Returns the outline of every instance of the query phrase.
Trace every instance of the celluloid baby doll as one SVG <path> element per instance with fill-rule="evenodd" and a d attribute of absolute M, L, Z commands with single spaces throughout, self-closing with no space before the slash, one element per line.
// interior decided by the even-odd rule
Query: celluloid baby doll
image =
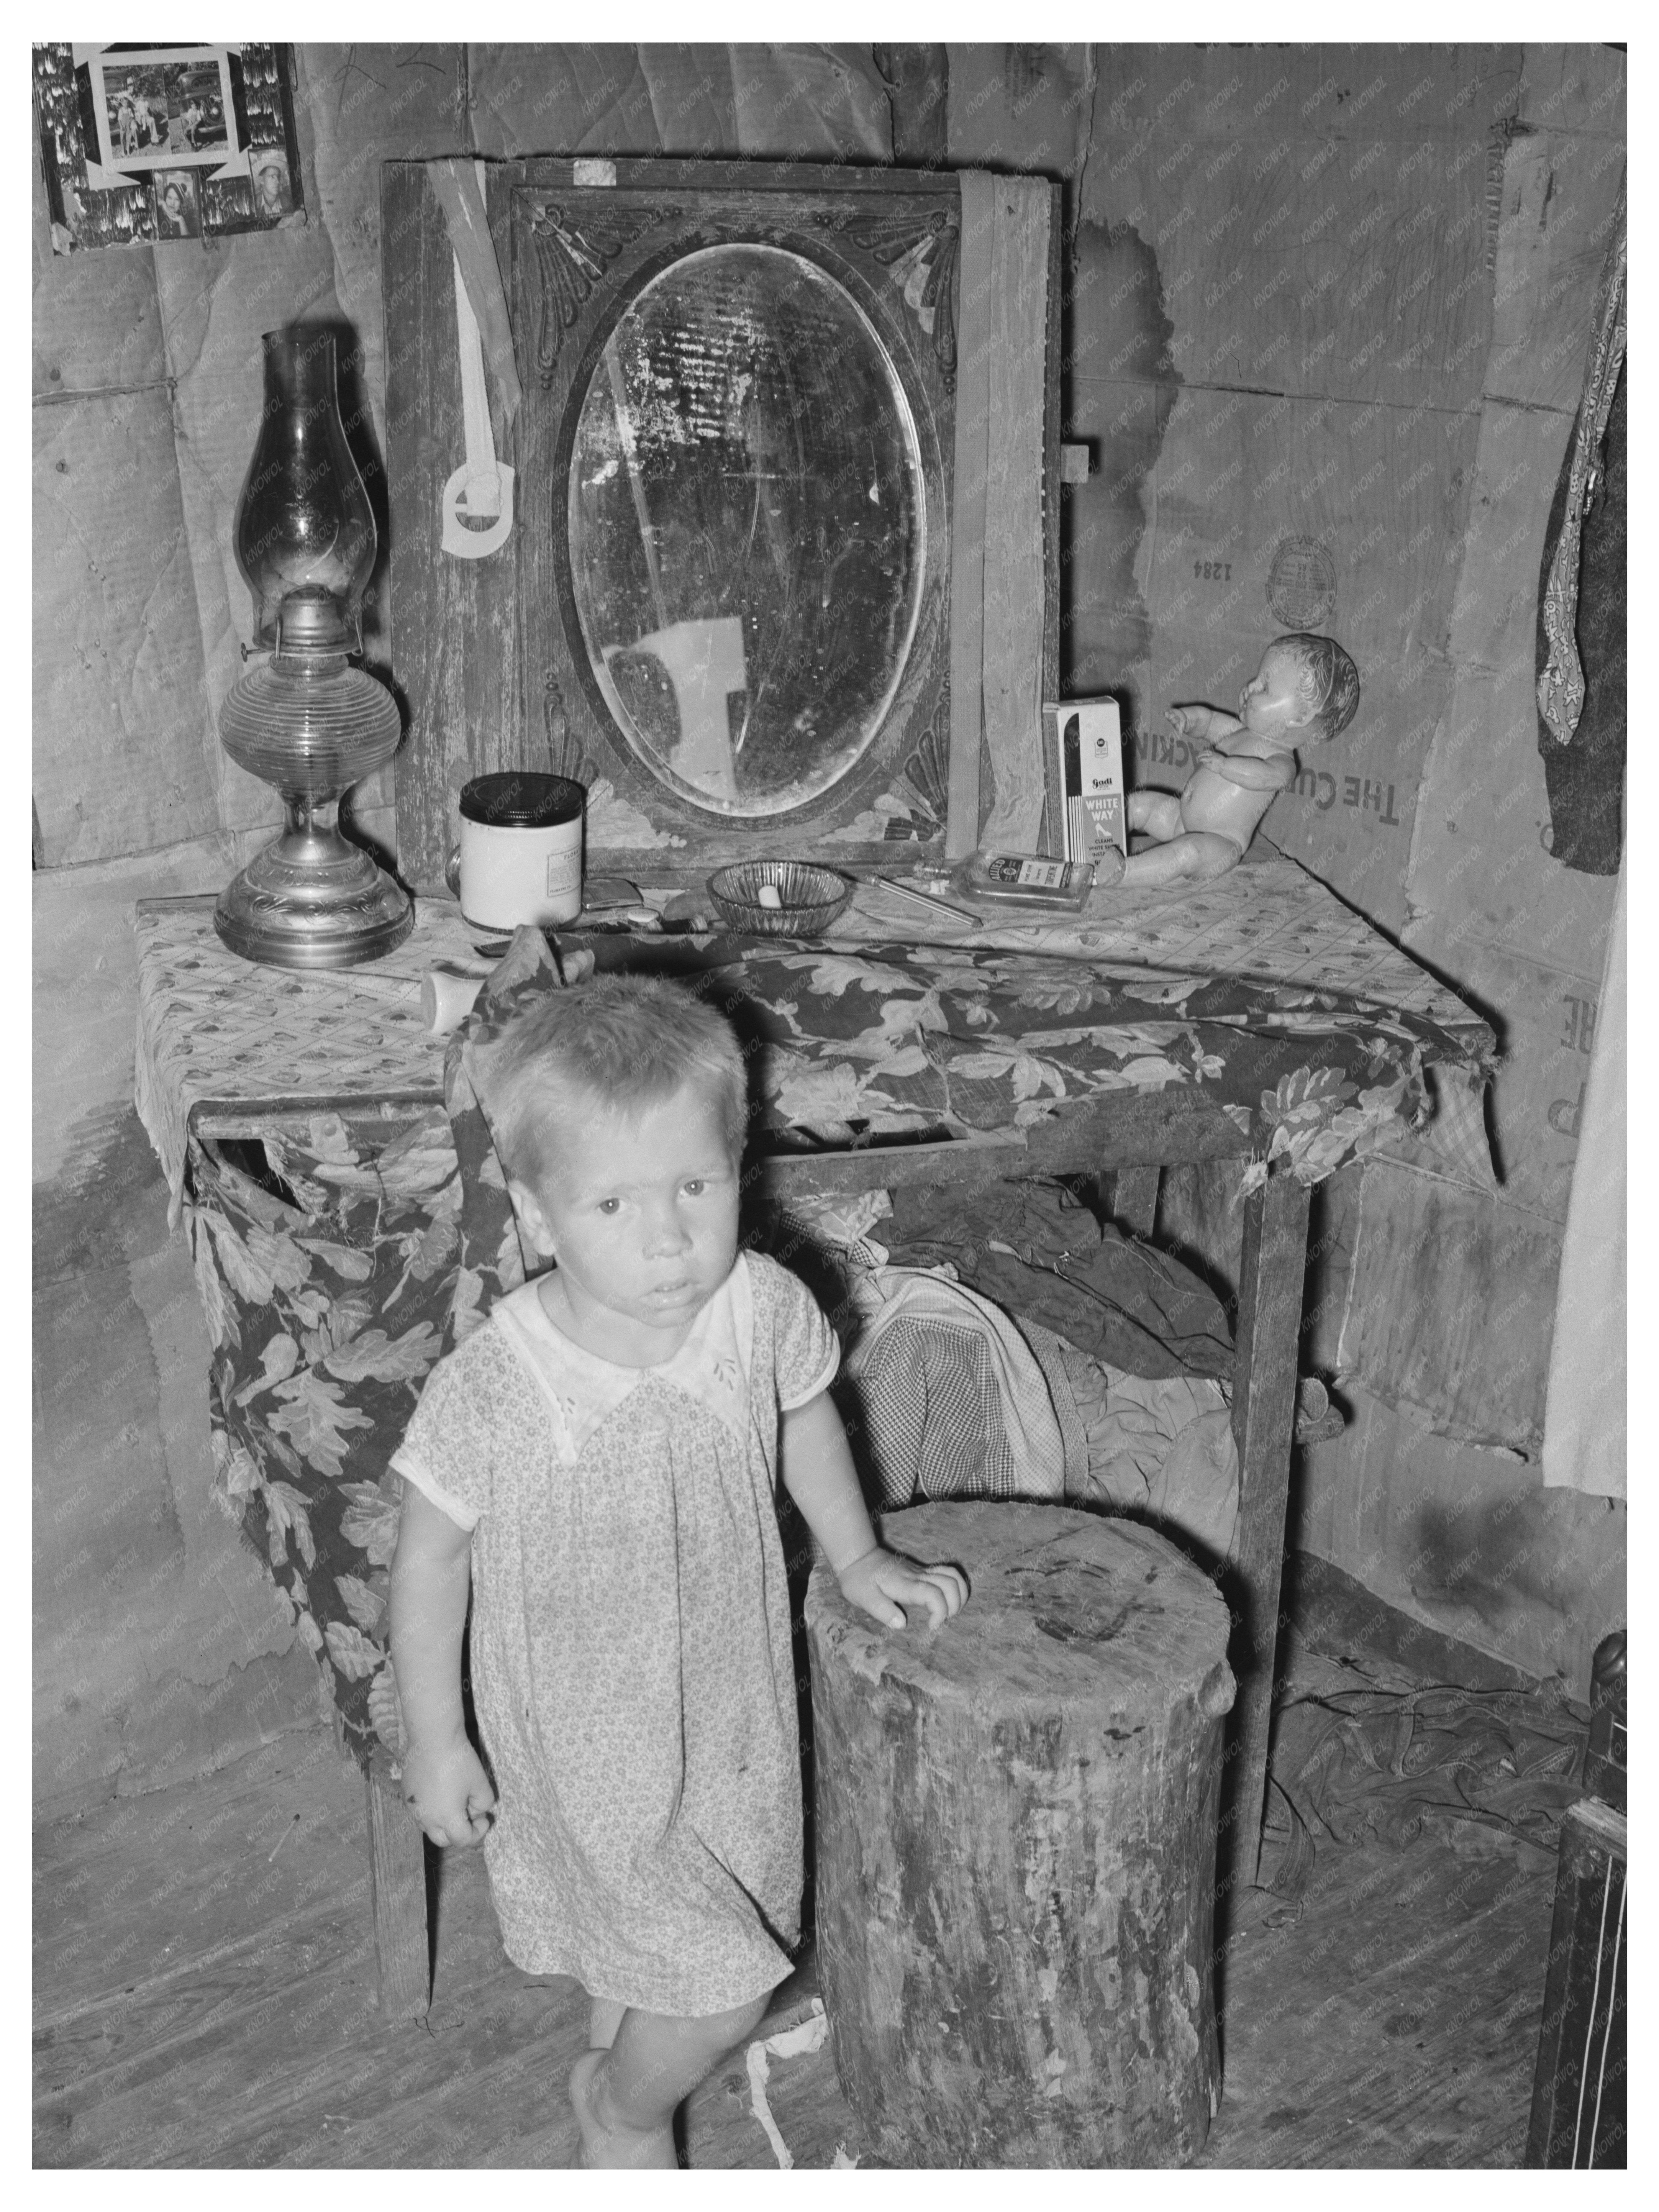
<path fill-rule="evenodd" d="M 585 2166 L 672 2167 L 675 2107 L 761 2018 L 799 1933 L 803 1850 L 794 1660 L 775 1485 L 779 1472 L 848 1599 L 884 1626 L 939 1626 L 964 1603 L 966 1582 L 954 1566 L 916 1566 L 877 1543 L 828 1386 L 839 1358 L 831 1326 L 795 1276 L 767 1256 L 738 1251 L 738 1172 L 746 1117 L 743 1056 L 726 1022 L 690 994 L 646 979 L 606 976 L 540 999 L 497 1048 L 488 1108 L 522 1231 L 556 1267 L 510 1294 L 431 1374 L 392 1468 L 404 1479 L 403 1515 L 390 1585 L 392 1653 L 406 1730 L 404 1791 L 426 1834 L 440 1845 L 483 1844 L 507 1954 L 526 1972 L 574 1976 L 591 1998 L 589 2045 L 568 2081 Z M 459 1656 L 471 1582 L 471 1672 L 488 1771 L 463 1727 Z"/>
<path fill-rule="evenodd" d="M 1138 790 L 1127 795 L 1127 827 L 1157 842 L 1124 860 L 1109 850 L 1096 881 L 1134 889 L 1214 878 L 1237 864 L 1273 798 L 1296 779 L 1297 740 L 1329 741 L 1346 726 L 1358 708 L 1360 684 L 1353 661 L 1336 641 L 1310 633 L 1281 635 L 1267 647 L 1256 673 L 1242 690 L 1238 715 L 1206 705 L 1171 707 L 1167 718 L 1188 739 L 1206 741 L 1181 793 Z M 1105 872 L 1114 859 L 1121 864 L 1115 876 Z"/>

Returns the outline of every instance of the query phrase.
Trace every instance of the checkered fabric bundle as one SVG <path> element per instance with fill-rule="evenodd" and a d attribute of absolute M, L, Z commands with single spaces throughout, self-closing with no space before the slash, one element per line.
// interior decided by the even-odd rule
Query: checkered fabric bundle
<path fill-rule="evenodd" d="M 1020 1332 L 1001 1310 L 941 1271 L 879 1267 L 857 1279 L 851 1296 L 862 1323 L 845 1364 L 843 1401 L 855 1446 L 883 1508 L 908 1505 L 915 1498 L 1057 1498 L 1064 1495 L 1065 1455 L 1060 1430 L 1042 1370 Z"/>

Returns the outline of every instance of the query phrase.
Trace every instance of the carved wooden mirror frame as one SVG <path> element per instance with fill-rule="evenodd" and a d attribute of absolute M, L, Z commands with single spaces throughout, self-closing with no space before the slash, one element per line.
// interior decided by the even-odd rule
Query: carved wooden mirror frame
<path fill-rule="evenodd" d="M 783 852 L 848 865 L 894 865 L 945 848 L 947 808 L 982 824 L 994 793 L 1008 785 L 993 717 L 981 705 L 1007 692 L 989 665 L 999 596 L 1015 567 L 1025 593 L 1036 595 L 1041 665 L 1024 689 L 1036 702 L 1056 695 L 1058 659 L 1058 188 L 1035 180 L 1009 182 L 1000 197 L 1042 196 L 1041 267 L 1026 272 L 1004 321 L 1036 313 L 1041 376 L 1018 399 L 1030 422 L 1037 526 L 1011 565 L 984 511 L 985 471 L 995 476 L 999 439 L 993 343 L 961 362 L 963 180 L 953 173 L 672 160 L 538 159 L 490 164 L 485 204 L 505 289 L 523 401 L 510 430 L 497 413 L 502 456 L 517 471 L 515 525 L 501 552 L 475 562 L 441 552 L 436 527 L 437 500 L 461 453 L 462 429 L 450 240 L 422 163 L 387 163 L 383 190 L 394 673 L 410 708 L 410 731 L 397 772 L 400 859 L 415 881 L 435 881 L 452 835 L 455 799 L 466 778 L 506 766 L 574 774 L 599 795 L 590 805 L 588 863 L 664 881 L 725 860 Z M 574 594 L 566 487 L 577 422 L 607 339 L 643 288 L 688 254 L 720 245 L 752 244 L 781 249 L 830 277 L 875 333 L 907 401 L 921 461 L 926 538 L 919 605 L 902 674 L 878 730 L 841 779 L 805 804 L 760 816 L 714 811 L 659 779 L 618 727 L 591 667 Z M 982 413 L 990 380 L 991 453 L 964 471 L 958 393 L 975 394 Z M 1039 717 L 1031 713 L 1018 768 L 1042 792 Z M 958 475 L 977 499 L 981 539 L 965 562 L 958 540 L 966 506 Z"/>

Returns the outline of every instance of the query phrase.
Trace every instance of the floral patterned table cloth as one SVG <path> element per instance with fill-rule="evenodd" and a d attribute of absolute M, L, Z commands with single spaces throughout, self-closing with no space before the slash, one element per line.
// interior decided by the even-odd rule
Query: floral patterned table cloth
<path fill-rule="evenodd" d="M 476 939 L 453 908 L 429 907 L 400 952 L 368 972 L 313 977 L 252 967 L 220 947 L 203 902 L 156 902 L 142 908 L 137 1103 L 185 1215 L 213 1349 L 210 1400 L 220 1489 L 293 1604 L 298 1630 L 325 1668 L 344 1737 L 372 1771 L 395 1763 L 398 1729 L 386 1634 L 386 1571 L 397 1531 L 397 1486 L 386 1467 L 433 1362 L 523 1275 L 523 1260 L 488 1128 L 458 1064 L 421 1021 L 420 977 L 439 960 L 482 966 Z M 958 1135 L 1030 1124 L 1069 1102 L 1179 1087 L 1212 1101 L 1238 1128 L 1247 1185 L 1278 1168 L 1313 1182 L 1407 1122 L 1438 1139 L 1459 1173 L 1490 1177 L 1479 1108 L 1494 1041 L 1479 1018 L 1291 863 L 1270 861 L 1183 900 L 1115 915 L 1106 894 L 1078 921 L 901 938 L 879 891 L 863 885 L 835 940 L 811 944 L 706 934 L 662 939 L 587 939 L 602 966 L 647 964 L 694 975 L 755 1044 L 761 1141 L 787 1149 L 921 1131 Z M 500 979 L 486 1025 L 553 978 Z"/>

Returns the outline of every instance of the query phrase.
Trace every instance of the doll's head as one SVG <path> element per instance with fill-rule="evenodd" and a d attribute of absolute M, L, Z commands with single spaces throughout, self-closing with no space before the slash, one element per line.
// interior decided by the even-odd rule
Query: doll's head
<path fill-rule="evenodd" d="M 1259 735 L 1287 736 L 1293 733 L 1322 742 L 1334 738 L 1354 716 L 1360 696 L 1358 672 L 1351 656 L 1333 639 L 1315 634 L 1292 633 L 1280 635 L 1267 647 L 1256 673 L 1240 695 L 1240 716 L 1246 727 Z"/>

